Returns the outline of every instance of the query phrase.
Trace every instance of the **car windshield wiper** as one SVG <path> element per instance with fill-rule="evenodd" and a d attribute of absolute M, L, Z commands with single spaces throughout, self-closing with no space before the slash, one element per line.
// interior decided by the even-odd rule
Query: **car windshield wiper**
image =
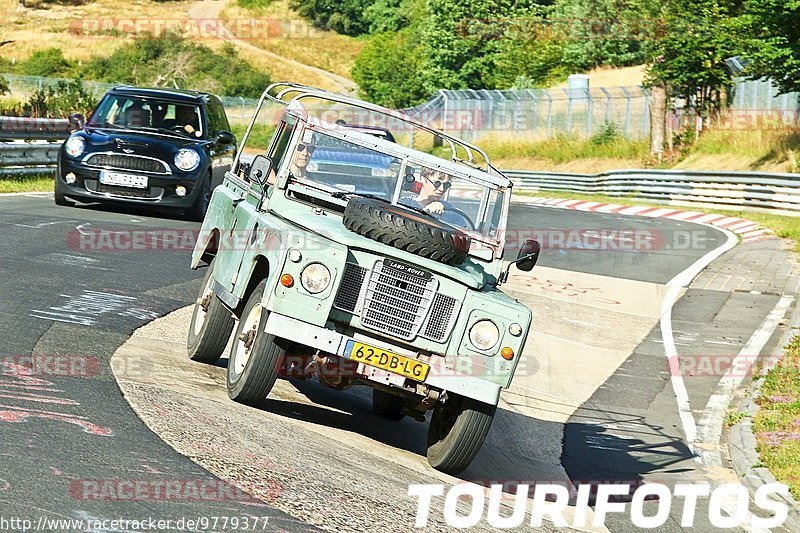
<path fill-rule="evenodd" d="M 180 132 L 164 128 L 154 127 L 147 127 L 143 126 L 137 128 L 139 129 L 151 131 L 154 131 L 174 136 L 188 137 L 188 134 L 184 134 Z"/>

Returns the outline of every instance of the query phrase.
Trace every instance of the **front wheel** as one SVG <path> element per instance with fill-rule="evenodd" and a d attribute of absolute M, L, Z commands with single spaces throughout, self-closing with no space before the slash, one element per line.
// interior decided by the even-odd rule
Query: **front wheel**
<path fill-rule="evenodd" d="M 454 476 L 464 471 L 476 456 L 488 433 L 497 407 L 455 394 L 448 393 L 448 397 L 444 404 L 436 407 L 433 412 L 427 435 L 427 456 L 429 464 L 435 469 Z"/>
<path fill-rule="evenodd" d="M 210 203 L 212 192 L 211 174 L 209 173 L 201 179 L 201 181 L 197 197 L 193 205 L 187 212 L 187 216 L 190 220 L 199 222 L 203 221 L 209 205 Z"/>
<path fill-rule="evenodd" d="M 212 290 L 213 281 L 214 259 L 208 267 L 194 308 L 187 339 L 187 348 L 190 359 L 201 362 L 213 364 L 220 358 L 230 338 L 235 322 L 232 316 Z"/>
<path fill-rule="evenodd" d="M 258 285 L 247 301 L 233 341 L 227 369 L 227 388 L 229 397 L 235 401 L 247 404 L 257 403 L 267 397 L 279 375 L 286 353 L 285 342 L 264 331 L 269 313 L 261 304 L 267 281 L 263 280 Z"/>

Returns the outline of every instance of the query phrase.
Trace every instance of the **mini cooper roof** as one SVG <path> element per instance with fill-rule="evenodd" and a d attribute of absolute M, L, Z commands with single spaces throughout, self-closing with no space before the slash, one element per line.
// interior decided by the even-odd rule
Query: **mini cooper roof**
<path fill-rule="evenodd" d="M 212 95 L 197 91 L 166 88 L 143 88 L 132 86 L 123 85 L 112 88 L 108 94 L 131 96 L 149 97 L 178 102 L 197 104 L 203 104 L 207 102 Z"/>
<path fill-rule="evenodd" d="M 493 166 L 488 155 L 478 147 L 451 135 L 426 125 L 397 111 L 328 91 L 289 82 L 278 82 L 269 86 L 262 95 L 257 111 L 265 99 L 287 107 L 288 113 L 311 126 L 314 130 L 327 133 L 346 139 L 351 139 L 359 144 L 378 148 L 383 152 L 401 158 L 410 156 L 415 160 L 434 168 L 447 168 L 453 173 L 468 177 L 475 181 L 486 183 L 502 188 L 512 187 L 511 181 Z M 349 131 L 345 128 L 327 128 L 322 124 L 311 124 L 308 120 L 308 114 L 302 104 L 301 99 L 314 98 L 352 106 L 385 115 L 406 123 L 413 127 L 439 137 L 451 146 L 452 154 L 451 161 L 354 130 Z M 466 155 L 468 159 L 458 158 L 458 148 Z M 480 165 L 475 159 L 476 154 L 484 161 Z"/>

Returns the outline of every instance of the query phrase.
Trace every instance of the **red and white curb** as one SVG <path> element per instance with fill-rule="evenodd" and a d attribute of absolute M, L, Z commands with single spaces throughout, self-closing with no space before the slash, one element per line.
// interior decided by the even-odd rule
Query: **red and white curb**
<path fill-rule="evenodd" d="M 755 222 L 746 219 L 716 214 L 709 214 L 700 212 L 679 210 L 669 207 L 633 206 L 578 200 L 542 197 L 517 196 L 513 197 L 514 202 L 580 211 L 613 214 L 642 216 L 654 218 L 661 218 L 706 224 L 726 229 L 740 236 L 743 242 L 754 242 L 762 240 L 776 238 L 770 229 L 765 228 Z"/>

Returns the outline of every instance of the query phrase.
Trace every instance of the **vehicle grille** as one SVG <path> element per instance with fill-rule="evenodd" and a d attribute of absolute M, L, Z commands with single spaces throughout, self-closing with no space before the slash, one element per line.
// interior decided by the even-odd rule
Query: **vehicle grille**
<path fill-rule="evenodd" d="M 351 263 L 347 263 L 344 270 L 343 277 L 333 304 L 335 308 L 351 313 L 355 313 L 357 308 L 359 297 L 364 280 L 368 270 Z"/>
<path fill-rule="evenodd" d="M 460 302 L 455 299 L 439 293 L 437 293 L 434 299 L 430 314 L 422 336 L 429 338 L 435 341 L 441 341 L 446 338 L 454 322 L 460 308 Z"/>
<path fill-rule="evenodd" d="M 460 301 L 435 291 L 438 284 L 435 279 L 426 281 L 388 267 L 379 261 L 372 272 L 351 262 L 346 264 L 340 285 L 333 306 L 338 309 L 356 315 L 362 315 L 361 322 L 367 328 L 387 333 L 405 339 L 411 339 L 417 334 L 438 342 L 443 341 L 451 331 L 460 309 Z M 365 280 L 369 281 L 367 289 L 362 298 L 362 291 Z"/>
<path fill-rule="evenodd" d="M 384 265 L 383 261 L 378 261 L 370 275 L 365 295 L 361 321 L 365 327 L 386 333 L 404 339 L 411 339 L 418 333 L 433 300 L 438 283 L 435 278 L 426 280 Z"/>
<path fill-rule="evenodd" d="M 158 160 L 134 156 L 129 156 L 109 154 L 98 154 L 90 157 L 87 162 L 88 165 L 147 172 L 165 174 L 167 173 L 167 168 L 162 162 Z"/>

